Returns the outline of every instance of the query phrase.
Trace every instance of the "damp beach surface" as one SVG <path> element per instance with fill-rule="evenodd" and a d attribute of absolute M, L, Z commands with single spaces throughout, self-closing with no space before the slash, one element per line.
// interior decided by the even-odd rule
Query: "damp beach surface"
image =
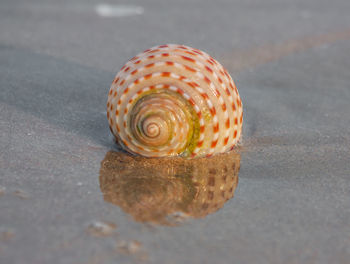
<path fill-rule="evenodd" d="M 350 29 L 349 4 L 347 0 L 265 1 L 184 1 L 132 1 L 122 6 L 102 3 L 96 0 L 55 2 L 39 0 L 19 1 L 4 0 L 0 5 L 0 263 L 50 263 L 54 264 L 119 263 L 277 263 L 348 263 L 350 258 L 350 88 Z M 107 93 L 116 73 L 135 54 L 152 46 L 167 43 L 182 43 L 208 52 L 225 66 L 234 79 L 244 106 L 242 144 L 235 152 L 194 161 L 178 159 L 146 159 L 128 155 L 117 147 L 109 130 L 106 115 Z"/>

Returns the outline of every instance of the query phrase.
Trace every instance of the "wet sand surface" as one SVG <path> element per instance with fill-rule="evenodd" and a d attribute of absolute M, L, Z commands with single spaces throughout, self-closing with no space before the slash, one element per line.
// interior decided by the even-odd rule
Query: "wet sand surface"
<path fill-rule="evenodd" d="M 54 264 L 133 263 L 350 263 L 350 93 L 350 4 L 347 0 L 245 1 L 162 1 L 158 0 L 118 2 L 118 6 L 107 6 L 97 1 L 20 1 L 4 0 L 0 5 L 0 263 L 50 263 Z M 180 43 L 204 50 L 222 62 L 235 79 L 244 106 L 243 143 L 235 152 L 203 160 L 190 161 L 145 159 L 132 157 L 120 151 L 114 143 L 106 117 L 106 103 L 109 86 L 120 67 L 135 54 L 152 46 L 165 43 Z"/>

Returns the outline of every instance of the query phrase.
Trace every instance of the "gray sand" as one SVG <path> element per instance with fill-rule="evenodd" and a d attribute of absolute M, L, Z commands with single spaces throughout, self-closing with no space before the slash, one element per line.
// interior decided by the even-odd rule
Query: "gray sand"
<path fill-rule="evenodd" d="M 102 17 L 95 12 L 97 0 L 86 1 L 2 0 L 0 6 L 0 263 L 9 264 L 41 263 L 60 264 L 125 263 L 249 263 L 350 263 L 350 255 L 350 2 L 346 0 L 285 0 L 215 1 L 183 0 L 179 1 L 137 0 L 122 2 L 134 6 L 116 14 L 130 13 L 120 17 Z M 100 187 L 100 165 L 110 150 L 118 150 L 109 131 L 105 113 L 105 106 L 109 87 L 118 69 L 135 54 L 155 44 L 179 43 L 205 50 L 224 64 L 235 79 L 244 105 L 244 130 L 240 161 L 239 182 L 233 198 L 228 200 L 222 208 L 201 218 L 187 220 L 176 226 L 157 225 L 135 221 L 126 211 L 105 199 Z"/>

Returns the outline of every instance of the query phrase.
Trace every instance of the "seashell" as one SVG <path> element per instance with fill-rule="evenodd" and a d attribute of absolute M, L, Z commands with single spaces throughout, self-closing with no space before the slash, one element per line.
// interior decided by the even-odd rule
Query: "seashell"
<path fill-rule="evenodd" d="M 159 157 L 180 155 L 184 157 L 208 156 L 229 151 L 236 145 L 241 135 L 243 116 L 242 103 L 236 87 L 231 77 L 221 64 L 204 52 L 182 45 L 167 44 L 155 47 L 141 53 L 126 63 L 117 75 L 110 88 L 107 105 L 107 116 L 110 128 L 120 145 L 128 152 L 148 157 Z"/>
<path fill-rule="evenodd" d="M 101 163 L 100 174 L 100 188 L 105 201 L 116 205 L 133 217 L 135 221 L 164 225 L 176 225 L 188 219 L 195 218 L 201 218 L 222 208 L 227 201 L 232 198 L 238 183 L 238 175 L 240 167 L 240 155 L 234 151 L 216 155 L 209 159 L 205 158 L 185 159 L 178 157 L 160 159 L 156 158 L 144 158 L 119 152 L 109 151 Z"/>

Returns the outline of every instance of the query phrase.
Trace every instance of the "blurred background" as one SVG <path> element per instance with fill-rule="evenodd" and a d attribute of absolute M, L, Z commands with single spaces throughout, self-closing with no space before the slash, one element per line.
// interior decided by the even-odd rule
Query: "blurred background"
<path fill-rule="evenodd" d="M 0 263 L 75 263 L 306 263 L 350 263 L 350 257 L 350 40 L 350 2 L 346 0 L 245 0 L 180 0 L 80 1 L 26 0 L 0 0 Z M 109 201 L 105 201 L 100 178 L 111 151 L 118 151 L 108 127 L 106 116 L 107 93 L 115 75 L 128 59 L 147 48 L 166 43 L 183 44 L 206 51 L 224 65 L 235 80 L 244 105 L 243 144 L 240 150 L 239 182 L 233 199 L 229 199 L 221 209 L 199 219 L 192 219 L 176 226 L 165 226 L 135 221 L 128 213 Z M 116 170 L 124 161 L 118 159 Z"/>

